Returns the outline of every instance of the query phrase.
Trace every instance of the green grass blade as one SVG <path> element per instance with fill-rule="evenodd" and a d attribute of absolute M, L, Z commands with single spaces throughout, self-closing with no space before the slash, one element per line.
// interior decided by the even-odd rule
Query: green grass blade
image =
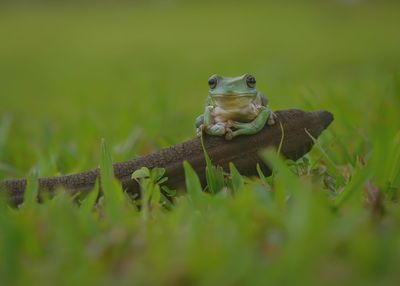
<path fill-rule="evenodd" d="M 82 212 L 87 214 L 91 213 L 98 197 L 99 191 L 99 180 L 96 180 L 95 186 L 94 187 L 85 198 L 81 203 L 80 208 Z"/>
<path fill-rule="evenodd" d="M 343 185 L 345 181 L 345 179 L 340 171 L 338 167 L 335 163 L 326 152 L 319 142 L 319 141 L 314 138 L 308 131 L 307 129 L 304 129 L 307 134 L 312 140 L 317 149 L 323 157 L 324 158 L 325 158 L 328 169 L 331 173 L 338 181 L 338 185 Z"/>
<path fill-rule="evenodd" d="M 284 129 L 282 124 L 280 120 L 279 123 L 281 131 L 281 136 L 280 141 L 277 151 L 278 155 L 279 154 L 281 153 L 282 145 L 283 147 L 283 142 L 285 135 Z"/>
<path fill-rule="evenodd" d="M 113 220 L 117 220 L 121 218 L 124 200 L 125 199 L 121 188 L 119 184 L 115 181 L 113 168 L 111 156 L 109 152 L 108 148 L 104 139 L 102 139 L 101 144 L 101 162 L 100 166 L 101 180 L 102 189 L 104 196 L 105 211 L 109 217 Z"/>
<path fill-rule="evenodd" d="M 350 197 L 354 196 L 356 193 L 361 194 L 363 186 L 370 178 L 371 177 L 371 173 L 368 167 L 361 168 L 360 166 L 357 166 L 355 171 L 349 183 L 345 186 L 343 190 L 335 199 L 333 203 L 334 208 L 336 209 L 340 207 L 344 204 L 344 202 L 350 199 Z"/>
<path fill-rule="evenodd" d="M 204 195 L 200 182 L 200 181 L 196 173 L 191 166 L 187 161 L 183 161 L 183 165 L 185 176 L 186 189 L 189 197 L 193 203 L 198 203 L 199 199 Z"/>
<path fill-rule="evenodd" d="M 273 186 L 275 201 L 279 209 L 286 209 L 286 201 L 289 195 L 293 193 L 302 189 L 302 185 L 297 176 L 291 172 L 289 168 L 284 161 L 275 150 L 271 149 L 267 149 L 262 153 L 262 157 L 265 161 L 268 166 L 273 170 Z"/>
<path fill-rule="evenodd" d="M 400 132 L 398 132 L 395 137 L 393 141 L 392 146 L 391 159 L 389 169 L 389 187 L 388 192 L 389 198 L 393 199 L 394 198 L 396 197 L 396 193 L 400 188 Z"/>
<path fill-rule="evenodd" d="M 236 167 L 235 167 L 233 163 L 229 163 L 230 172 L 233 191 L 233 192 L 237 192 L 243 189 L 244 185 L 244 181 L 242 176 L 240 174 Z"/>
<path fill-rule="evenodd" d="M 205 171 L 206 175 L 206 179 L 207 183 L 210 193 L 215 194 L 221 190 L 224 186 L 224 177 L 221 168 L 218 168 L 212 165 L 212 162 L 208 154 L 204 144 L 203 137 L 202 135 L 201 137 L 201 142 L 205 159 L 206 163 L 206 167 Z"/>
<path fill-rule="evenodd" d="M 38 180 L 39 176 L 38 171 L 34 169 L 35 170 L 32 170 L 27 179 L 27 184 L 26 189 L 24 195 L 24 200 L 23 207 L 26 208 L 30 208 L 34 206 L 37 202 L 39 187 L 39 182 Z"/>

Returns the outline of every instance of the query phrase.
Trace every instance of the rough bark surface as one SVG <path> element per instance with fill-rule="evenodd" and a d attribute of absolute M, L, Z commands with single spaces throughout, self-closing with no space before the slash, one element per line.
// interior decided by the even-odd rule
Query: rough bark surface
<path fill-rule="evenodd" d="M 333 115 L 328 111 L 306 112 L 295 109 L 276 111 L 277 123 L 272 126 L 265 126 L 263 130 L 254 135 L 238 137 L 229 142 L 220 137 L 204 135 L 204 145 L 214 165 L 220 165 L 227 171 L 229 162 L 233 162 L 241 174 L 249 176 L 257 174 L 256 168 L 257 162 L 267 176 L 271 172 L 258 155 L 260 150 L 271 146 L 278 147 L 282 136 L 281 124 L 284 131 L 283 142 L 281 152 L 287 158 L 296 160 L 309 152 L 313 144 L 312 138 L 307 134 L 306 129 L 315 139 L 327 128 L 333 120 Z M 162 167 L 166 169 L 166 175 L 169 179 L 167 185 L 171 188 L 181 188 L 184 184 L 184 174 L 182 164 L 184 160 L 188 161 L 197 173 L 204 184 L 205 180 L 205 162 L 200 139 L 196 138 L 185 142 L 133 160 L 114 164 L 114 175 L 121 183 L 124 189 L 130 192 L 138 192 L 138 184 L 131 179 L 131 174 L 139 168 L 144 166 L 149 168 Z M 58 188 L 63 188 L 72 194 L 79 192 L 86 193 L 92 189 L 100 173 L 98 168 L 85 172 L 63 176 L 39 179 L 39 193 L 48 192 L 52 193 Z M 22 203 L 26 184 L 26 179 L 0 181 L 0 192 L 5 192 L 13 206 Z"/>

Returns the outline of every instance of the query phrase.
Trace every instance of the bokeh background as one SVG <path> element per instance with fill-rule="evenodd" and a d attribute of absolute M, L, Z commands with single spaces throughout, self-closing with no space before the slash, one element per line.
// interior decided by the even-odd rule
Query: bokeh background
<path fill-rule="evenodd" d="M 21 176 L 38 164 L 44 176 L 76 171 L 98 165 L 100 138 L 105 137 L 113 147 L 113 158 L 118 162 L 194 137 L 193 120 L 202 111 L 208 89 L 207 80 L 210 75 L 216 73 L 229 76 L 251 73 L 257 77 L 259 90 L 267 94 L 273 109 L 300 108 L 308 110 L 327 109 L 335 114 L 336 121 L 333 128 L 347 145 L 360 143 L 353 136 L 359 136 L 370 127 L 371 120 L 378 120 L 387 107 L 383 105 L 398 81 L 400 38 L 397 33 L 400 26 L 399 5 L 396 1 L 364 1 L 358 0 L 324 1 L 20 1 L 2 2 L 0 12 L 0 116 L 1 123 L 0 158 L 0 178 Z"/>
<path fill-rule="evenodd" d="M 84 200 L 79 200 L 80 208 L 62 191 L 50 202 L 36 204 L 34 179 L 29 180 L 25 202 L 19 209 L 8 208 L 0 198 L 0 285 L 115 285 L 309 285 L 398 285 L 400 258 L 400 213 L 398 205 L 398 193 L 400 189 L 400 2 L 387 0 L 265 1 L 28 1 L 0 1 L 0 179 L 25 177 L 37 170 L 40 176 L 51 176 L 83 171 L 109 161 L 105 151 L 100 153 L 101 138 L 105 138 L 114 161 L 125 161 L 194 137 L 194 120 L 203 110 L 208 89 L 207 80 L 213 73 L 229 76 L 251 73 L 256 76 L 258 89 L 268 96 L 272 110 L 295 108 L 310 110 L 328 110 L 334 114 L 335 120 L 319 139 L 316 147 L 303 159 L 296 162 L 283 162 L 274 155 L 266 159 L 276 170 L 271 178 L 243 178 L 233 172 L 225 180 L 237 182 L 214 196 L 202 193 L 196 182 L 194 173 L 186 177 L 192 187 L 166 210 L 153 195 L 150 203 L 141 202 L 142 212 L 124 197 L 118 184 L 112 184 L 112 176 L 102 176 L 104 195 L 95 205 L 97 188 Z M 151 192 L 151 184 L 141 190 L 146 197 Z"/>

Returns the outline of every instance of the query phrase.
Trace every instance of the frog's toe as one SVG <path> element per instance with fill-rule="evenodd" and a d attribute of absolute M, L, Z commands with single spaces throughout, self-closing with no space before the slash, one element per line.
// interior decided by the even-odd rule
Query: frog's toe
<path fill-rule="evenodd" d="M 245 125 L 245 123 L 243 123 L 235 121 L 231 121 L 230 123 L 230 127 L 233 127 L 237 129 L 243 128 Z"/>
<path fill-rule="evenodd" d="M 268 125 L 274 125 L 275 123 L 275 119 L 271 117 L 270 117 L 267 122 Z"/>
<path fill-rule="evenodd" d="M 273 113 L 272 112 L 267 121 L 268 126 L 269 125 L 274 125 L 276 122 L 277 116 Z"/>
<path fill-rule="evenodd" d="M 196 133 L 197 137 L 200 137 L 205 129 L 205 125 L 204 124 L 200 124 L 198 128 L 196 128 Z"/>
<path fill-rule="evenodd" d="M 227 132 L 225 134 L 225 139 L 228 140 L 232 140 L 234 136 L 233 135 L 233 131 L 231 129 L 227 129 Z"/>

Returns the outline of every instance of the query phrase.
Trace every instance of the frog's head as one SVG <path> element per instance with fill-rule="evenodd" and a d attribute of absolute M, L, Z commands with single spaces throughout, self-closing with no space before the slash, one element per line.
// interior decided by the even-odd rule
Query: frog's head
<path fill-rule="evenodd" d="M 219 105 L 227 108 L 231 108 L 240 107 L 248 104 L 255 99 L 257 95 L 257 91 L 255 88 L 256 84 L 256 80 L 254 76 L 247 74 L 237 77 L 225 77 L 217 75 L 211 76 L 208 81 L 209 87 L 209 95 L 214 102 Z"/>

